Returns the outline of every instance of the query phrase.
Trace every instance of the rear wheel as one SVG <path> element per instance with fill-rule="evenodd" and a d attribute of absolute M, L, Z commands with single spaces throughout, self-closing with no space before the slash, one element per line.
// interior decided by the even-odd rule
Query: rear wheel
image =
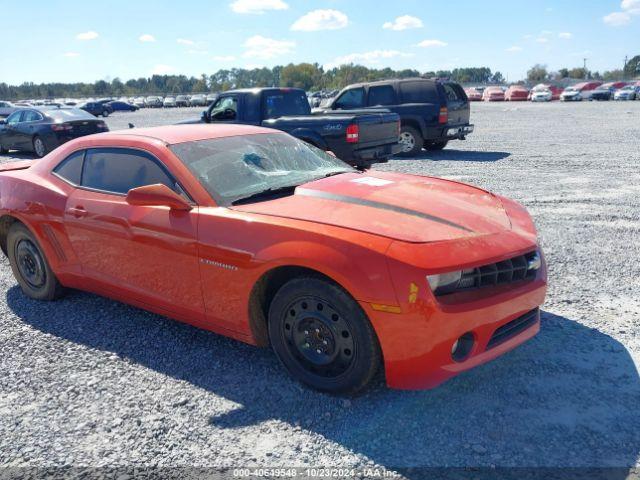
<path fill-rule="evenodd" d="M 33 150 L 37 157 L 41 158 L 45 156 L 47 152 L 46 146 L 44 142 L 40 137 L 36 135 L 33 139 Z"/>
<path fill-rule="evenodd" d="M 109 116 L 109 112 L 107 110 L 103 110 L 102 115 L 105 118 Z"/>
<path fill-rule="evenodd" d="M 402 126 L 399 137 L 399 143 L 402 147 L 402 149 L 398 154 L 399 156 L 408 157 L 418 155 L 422 148 L 424 140 L 419 132 L 414 128 L 410 126 Z"/>
<path fill-rule="evenodd" d="M 438 151 L 443 149 L 447 146 L 448 142 L 449 141 L 436 141 L 434 142 L 430 142 L 425 145 L 425 148 L 430 151 Z"/>
<path fill-rule="evenodd" d="M 51 270 L 42 250 L 34 236 L 23 224 L 16 222 L 10 227 L 7 238 L 7 251 L 12 271 L 22 290 L 28 297 L 38 300 L 53 300 L 59 297 L 64 292 L 61 285 Z"/>
<path fill-rule="evenodd" d="M 268 330 L 271 344 L 280 361 L 295 379 L 315 389 L 331 393 L 342 393 L 353 394 L 365 387 L 372 379 L 380 365 L 381 353 L 375 333 L 366 316 L 358 304 L 341 288 L 327 281 L 312 277 L 301 277 L 288 282 L 276 293 L 269 310 Z"/>

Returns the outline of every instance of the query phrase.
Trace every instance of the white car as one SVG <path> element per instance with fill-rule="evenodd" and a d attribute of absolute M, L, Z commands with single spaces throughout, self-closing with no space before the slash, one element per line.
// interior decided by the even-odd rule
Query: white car
<path fill-rule="evenodd" d="M 166 108 L 171 108 L 176 107 L 176 101 L 175 97 L 167 96 L 169 97 L 164 98 L 163 103 L 163 107 Z"/>
<path fill-rule="evenodd" d="M 640 94 L 640 86 L 628 85 L 618 90 L 614 94 L 614 100 L 633 100 L 637 99 Z"/>
<path fill-rule="evenodd" d="M 568 87 L 561 93 L 560 97 L 560 101 L 581 101 L 582 97 L 581 92 L 577 89 L 573 87 Z"/>
<path fill-rule="evenodd" d="M 545 89 L 538 89 L 531 92 L 531 102 L 548 102 L 552 101 L 553 95 L 550 89 L 543 88 Z"/>

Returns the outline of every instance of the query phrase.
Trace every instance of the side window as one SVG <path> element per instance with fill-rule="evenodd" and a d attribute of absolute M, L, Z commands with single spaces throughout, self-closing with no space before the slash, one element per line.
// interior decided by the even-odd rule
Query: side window
<path fill-rule="evenodd" d="M 394 89 L 391 85 L 384 85 L 382 86 L 374 86 L 369 88 L 368 103 L 369 106 L 388 105 L 393 105 L 397 104 L 396 97 Z"/>
<path fill-rule="evenodd" d="M 123 149 L 106 149 L 90 149 L 86 154 L 82 176 L 82 186 L 113 193 L 125 194 L 131 189 L 142 186 L 156 184 L 163 184 L 180 193 L 175 182 L 166 172 L 163 167 L 149 155 L 138 151 Z"/>
<path fill-rule="evenodd" d="M 349 109 L 360 108 L 364 106 L 364 88 L 355 88 L 346 91 L 338 98 L 334 104 L 334 108 L 339 109 Z"/>
<path fill-rule="evenodd" d="M 20 120 L 23 114 L 23 111 L 17 111 L 12 114 L 7 118 L 6 123 L 9 125 L 14 125 L 20 122 L 22 120 Z"/>
<path fill-rule="evenodd" d="M 81 179 L 84 155 L 84 151 L 80 151 L 72 154 L 61 162 L 54 168 L 53 172 L 74 185 L 81 185 Z"/>
<path fill-rule="evenodd" d="M 399 87 L 402 99 L 402 103 L 439 103 L 439 99 L 436 82 L 425 80 L 423 81 L 416 81 L 400 82 Z"/>
<path fill-rule="evenodd" d="M 216 101 L 211 111 L 211 119 L 215 121 L 236 120 L 238 107 L 237 97 L 233 96 L 227 96 L 221 98 Z"/>
<path fill-rule="evenodd" d="M 25 122 L 30 122 L 39 121 L 43 118 L 40 113 L 37 112 L 32 110 L 30 110 L 25 112 L 23 120 Z"/>

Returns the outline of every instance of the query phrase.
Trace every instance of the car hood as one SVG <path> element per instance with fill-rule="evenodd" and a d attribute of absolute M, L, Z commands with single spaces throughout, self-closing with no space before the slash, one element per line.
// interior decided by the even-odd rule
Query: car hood
<path fill-rule="evenodd" d="M 511 224 L 500 200 L 492 194 L 479 188 L 444 179 L 380 172 L 368 172 L 363 174 L 355 173 L 342 174 L 300 185 L 293 195 L 272 200 L 230 207 L 238 211 L 288 218 L 351 229 L 408 242 L 435 242 L 493 234 L 510 229 Z"/>

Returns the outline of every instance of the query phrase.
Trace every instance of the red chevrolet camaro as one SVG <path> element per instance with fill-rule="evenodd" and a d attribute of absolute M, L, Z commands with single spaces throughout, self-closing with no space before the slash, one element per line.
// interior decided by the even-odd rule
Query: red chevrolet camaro
<path fill-rule="evenodd" d="M 533 337 L 539 331 L 539 308 L 546 294 L 546 268 L 530 216 L 518 202 L 451 180 L 381 172 L 358 172 L 341 161 L 282 132 L 256 127 L 232 125 L 180 125 L 99 134 L 73 140 L 36 162 L 25 161 L 0 165 L 0 244 L 25 295 L 38 300 L 54 300 L 66 287 L 94 292 L 255 345 L 270 346 L 293 377 L 317 389 L 332 392 L 354 392 L 366 386 L 383 363 L 388 386 L 406 389 L 431 388 L 459 373 L 493 359 Z"/>

